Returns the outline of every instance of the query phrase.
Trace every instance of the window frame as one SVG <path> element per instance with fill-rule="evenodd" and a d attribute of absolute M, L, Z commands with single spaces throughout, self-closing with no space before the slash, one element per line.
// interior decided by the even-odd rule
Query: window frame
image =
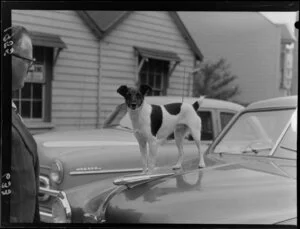
<path fill-rule="evenodd" d="M 157 96 L 163 96 L 167 95 L 167 90 L 169 82 L 169 81 L 170 61 L 157 59 L 151 58 L 146 58 L 139 72 L 138 73 L 138 81 L 140 85 L 142 81 L 142 75 L 146 70 L 147 79 L 145 80 L 147 84 L 148 84 L 152 87 L 153 91 L 159 91 L 159 95 L 156 95 Z M 161 70 L 165 70 L 164 68 L 166 68 L 166 72 L 162 71 L 158 72 L 154 71 L 157 69 L 152 69 L 154 70 L 153 72 L 151 68 L 149 70 L 149 67 L 145 70 L 142 69 L 147 65 L 144 64 L 148 64 L 148 66 L 152 67 L 152 66 L 149 61 L 159 62 L 157 61 L 161 62 L 162 66 Z M 157 84 L 156 80 L 159 73 L 161 81 L 160 84 L 160 88 L 159 90 L 156 86 Z M 140 55 L 138 55 L 138 65 L 142 62 L 144 57 Z M 149 80 L 150 75 L 153 75 L 154 79 L 153 80 L 153 85 L 150 85 Z M 148 96 L 152 96 L 153 95 L 155 96 L 155 94 L 148 95 Z M 164 66 L 165 63 L 168 66 Z"/>
<path fill-rule="evenodd" d="M 14 101 L 15 105 L 16 104 L 18 111 L 21 115 L 24 120 L 37 121 L 43 121 L 44 113 L 44 99 L 45 95 L 44 90 L 45 92 L 45 88 L 44 84 L 40 83 L 37 84 L 39 84 L 42 86 L 41 99 L 42 103 L 41 116 L 40 118 L 33 118 L 33 108 L 32 104 L 35 99 L 31 96 L 30 98 L 21 98 L 22 91 L 20 88 L 18 91 L 18 101 Z M 21 102 L 30 102 L 30 117 L 25 117 L 22 111 L 22 107 Z M 36 83 L 34 82 L 25 82 L 25 85 L 28 84 L 30 85 L 31 95 L 33 92 L 33 85 L 31 85 Z M 23 89 L 25 86 L 22 88 Z"/>
<path fill-rule="evenodd" d="M 165 79 L 163 81 L 163 88 L 161 94 L 162 95 L 167 95 L 167 90 L 169 86 L 169 79 L 176 67 L 180 62 L 182 62 L 181 58 L 174 52 L 165 50 L 161 50 L 149 48 L 133 46 L 133 50 L 135 58 L 136 68 L 135 82 L 137 86 L 138 85 L 141 84 L 140 73 L 143 66 L 146 61 L 149 61 L 149 59 L 152 59 L 156 61 L 166 61 L 168 64 L 168 70 L 166 73 Z"/>

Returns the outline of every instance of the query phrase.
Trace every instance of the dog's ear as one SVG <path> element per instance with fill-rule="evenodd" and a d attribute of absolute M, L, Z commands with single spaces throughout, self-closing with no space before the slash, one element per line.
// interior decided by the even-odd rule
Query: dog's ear
<path fill-rule="evenodd" d="M 149 85 L 145 84 L 141 84 L 143 85 L 140 85 L 139 89 L 142 94 L 144 95 L 148 92 L 151 92 L 152 90 L 152 89 Z"/>
<path fill-rule="evenodd" d="M 121 85 L 117 90 L 118 93 L 124 97 L 125 97 L 126 94 L 128 90 L 128 87 L 125 85 Z"/>

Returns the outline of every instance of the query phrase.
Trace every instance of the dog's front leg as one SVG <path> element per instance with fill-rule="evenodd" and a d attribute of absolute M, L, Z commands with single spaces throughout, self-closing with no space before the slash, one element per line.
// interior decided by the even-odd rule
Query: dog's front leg
<path fill-rule="evenodd" d="M 151 140 L 149 143 L 149 172 L 153 172 L 156 166 L 156 158 L 158 151 L 158 144 L 157 140 Z"/>
<path fill-rule="evenodd" d="M 139 144 L 139 147 L 141 155 L 143 166 L 143 173 L 147 173 L 148 171 L 148 165 L 147 148 L 147 143 L 145 139 L 146 138 L 142 138 L 144 137 L 137 133 L 136 132 L 135 136 Z"/>

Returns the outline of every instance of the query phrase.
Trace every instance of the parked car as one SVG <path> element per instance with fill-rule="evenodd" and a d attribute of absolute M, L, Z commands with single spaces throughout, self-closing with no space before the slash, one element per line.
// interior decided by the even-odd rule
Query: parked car
<path fill-rule="evenodd" d="M 297 96 L 292 96 L 255 102 L 242 111 L 231 120 L 205 152 L 205 161 L 209 166 L 201 169 L 197 168 L 198 159 L 187 160 L 182 170 L 174 171 L 170 168 L 164 167 L 156 173 L 149 175 L 133 175 L 121 176 L 116 179 L 108 179 L 83 185 L 58 193 L 52 207 L 52 211 L 54 222 L 66 223 L 71 222 L 105 223 L 110 224 L 126 223 L 215 224 L 290 224 L 295 225 L 297 221 L 296 161 L 297 153 Z"/>
<path fill-rule="evenodd" d="M 39 195 L 41 219 L 45 222 L 52 222 L 52 217 L 51 208 L 55 193 L 87 185 L 96 181 L 101 181 L 111 180 L 119 176 L 128 174 L 139 173 L 142 171 L 142 163 L 137 141 L 133 135 L 131 122 L 127 113 L 126 105 L 122 103 L 111 113 L 101 129 L 69 131 L 56 131 L 43 134 L 39 134 L 34 136 L 38 146 L 38 150 L 40 161 L 40 182 L 41 190 Z M 235 114 L 244 108 L 244 107 L 234 103 L 218 100 L 210 99 L 204 99 L 202 104 L 198 113 L 201 116 L 203 124 L 202 135 L 202 149 L 205 150 L 212 141 Z M 177 149 L 173 139 L 170 136 L 170 141 L 163 146 L 158 154 L 157 165 L 161 167 L 165 166 L 168 167 L 175 164 L 178 156 Z M 163 104 L 182 101 L 182 97 L 145 97 L 149 104 Z M 185 153 L 185 160 L 197 157 L 196 145 L 187 139 L 184 147 Z M 191 103 L 195 102 L 198 98 L 184 98 L 185 102 Z M 75 202 L 70 202 L 70 208 L 76 206 L 76 199 Z"/>

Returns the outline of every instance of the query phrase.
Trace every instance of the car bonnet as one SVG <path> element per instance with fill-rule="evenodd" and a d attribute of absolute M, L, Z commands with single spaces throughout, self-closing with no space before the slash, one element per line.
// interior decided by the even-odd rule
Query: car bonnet
<path fill-rule="evenodd" d="M 194 171 L 190 173 L 179 175 L 169 178 L 163 178 L 139 185 L 133 188 L 127 189 L 111 198 L 106 210 L 105 218 L 108 223 L 112 222 L 121 223 L 184 223 L 207 224 L 270 224 L 296 216 L 296 181 L 286 177 L 248 169 L 238 164 L 230 164 Z"/>

